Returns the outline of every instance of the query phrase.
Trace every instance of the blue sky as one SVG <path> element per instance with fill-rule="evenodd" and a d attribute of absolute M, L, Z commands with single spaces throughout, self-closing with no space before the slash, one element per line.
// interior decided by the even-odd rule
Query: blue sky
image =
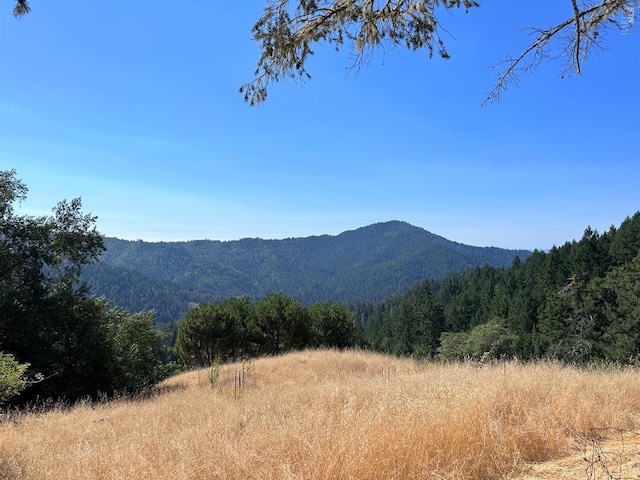
<path fill-rule="evenodd" d="M 236 91 L 251 78 L 260 53 L 249 32 L 264 7 L 264 1 L 55 1 L 31 0 L 32 13 L 18 20 L 12 17 L 10 2 L 0 15 L 0 169 L 14 168 L 30 190 L 20 212 L 46 215 L 58 200 L 81 197 L 85 211 L 98 215 L 97 228 L 109 237 L 150 240 L 281 238 L 338 233 L 381 221 L 403 220 L 455 241 L 473 245 L 546 249 L 581 236 L 587 224 L 602 231 L 640 209 L 640 11 L 636 11 L 636 31 L 628 36 L 612 30 L 607 37 L 608 50 L 587 59 L 581 77 L 559 79 L 562 64 L 549 61 L 506 92 L 499 104 L 480 107 L 498 72 L 490 68 L 509 54 L 517 56 L 531 38 L 522 27 L 542 27 L 571 15 L 571 1 L 488 2 L 467 14 L 459 10 L 442 16 L 452 60 L 429 59 L 426 52 L 379 51 L 357 75 L 347 72 L 351 64 L 348 52 L 320 46 L 307 66 L 314 79 L 302 85 L 289 81 L 272 86 L 266 104 L 251 108 Z"/>

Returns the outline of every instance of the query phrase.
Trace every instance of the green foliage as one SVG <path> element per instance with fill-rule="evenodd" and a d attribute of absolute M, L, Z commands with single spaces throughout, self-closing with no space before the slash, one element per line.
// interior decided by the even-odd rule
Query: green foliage
<path fill-rule="evenodd" d="M 86 287 L 77 283 L 81 266 L 96 261 L 103 249 L 102 238 L 93 226 L 96 217 L 82 214 L 80 199 L 59 203 L 50 217 L 16 216 L 13 211 L 13 203 L 25 200 L 27 187 L 15 177 L 15 170 L 0 172 L 0 280 L 0 349 L 28 362 L 48 379 L 32 389 L 34 394 L 46 396 L 74 396 L 86 394 L 94 388 L 93 372 L 97 371 L 103 356 L 103 328 L 97 320 L 93 301 L 86 297 Z"/>
<path fill-rule="evenodd" d="M 255 335 L 248 330 L 253 327 L 252 318 L 254 314 L 254 310 L 248 298 L 244 297 L 240 299 L 232 298 L 216 304 L 202 304 L 189 311 L 179 323 L 174 351 L 184 365 L 188 367 L 204 367 L 213 364 L 219 357 L 224 361 L 242 358 L 253 353 L 255 349 Z"/>
<path fill-rule="evenodd" d="M 507 327 L 504 319 L 496 318 L 486 323 L 479 325 L 471 330 L 469 334 L 469 341 L 470 355 L 475 358 L 482 359 L 496 359 L 513 356 L 515 352 L 515 346 L 517 338 Z"/>
<path fill-rule="evenodd" d="M 440 341 L 440 345 L 437 350 L 439 359 L 448 361 L 463 360 L 470 355 L 469 336 L 468 332 L 444 332 L 441 336 Z"/>
<path fill-rule="evenodd" d="M 154 348 L 159 334 L 153 327 L 153 315 L 149 313 L 132 315 L 120 310 L 110 310 L 107 301 L 88 296 L 88 287 L 78 279 L 84 265 L 96 262 L 104 248 L 102 236 L 94 228 L 95 217 L 81 213 L 80 199 L 58 203 L 51 216 L 35 217 L 14 215 L 13 204 L 26 198 L 27 187 L 16 178 L 14 170 L 0 172 L 0 350 L 30 364 L 33 369 L 43 375 L 44 380 L 35 384 L 20 396 L 19 401 L 48 398 L 73 400 L 82 397 L 125 391 L 133 392 L 150 385 L 163 376 Z"/>
<path fill-rule="evenodd" d="M 154 384 L 169 373 L 166 336 L 175 335 L 175 353 L 186 367 L 209 367 L 218 359 L 228 361 L 318 346 L 343 348 L 356 345 L 405 356 L 446 358 L 551 357 L 573 363 L 601 360 L 627 361 L 640 353 L 640 211 L 603 234 L 587 227 L 582 238 L 546 252 L 536 251 L 524 260 L 510 256 L 511 268 L 477 267 L 437 280 L 424 281 L 375 305 L 360 302 L 351 313 L 343 305 L 323 302 L 309 307 L 283 293 L 270 293 L 253 305 L 248 297 L 232 297 L 218 303 L 202 303 L 188 312 L 177 326 L 167 327 L 166 335 L 154 328 L 153 312 L 132 313 L 110 306 L 105 299 L 88 296 L 88 287 L 78 280 L 82 267 L 96 261 L 103 249 L 102 239 L 93 226 L 95 218 L 81 213 L 79 200 L 58 203 L 52 217 L 22 217 L 14 215 L 13 204 L 25 198 L 27 190 L 11 170 L 0 175 L 0 350 L 28 363 L 47 379 L 28 390 L 33 396 L 74 398 L 118 391 L 135 392 Z M 284 285 L 284 273 L 275 274 L 274 266 L 295 263 L 284 259 L 301 258 L 299 268 L 311 286 L 313 274 L 322 277 L 325 268 L 335 277 L 361 288 L 363 280 L 377 282 L 377 273 L 386 269 L 394 275 L 411 263 L 414 274 L 422 242 L 428 239 L 432 250 L 445 252 L 452 243 L 400 222 L 390 222 L 331 237 L 276 241 L 249 240 L 220 247 L 221 242 L 147 245 L 142 242 L 113 241 L 111 256 L 132 265 L 141 252 L 148 252 L 149 278 L 162 278 L 177 264 L 200 260 L 209 255 L 218 263 L 222 253 L 234 257 L 246 242 L 251 245 L 251 255 L 241 261 Z M 470 261 L 478 251 L 454 245 L 458 257 Z M 188 284 L 201 277 L 197 272 L 181 272 Z M 220 267 L 243 279 L 239 265 Z M 355 250 L 368 252 L 366 259 L 353 260 Z M 350 260 L 358 269 L 343 268 Z"/>
<path fill-rule="evenodd" d="M 595 357 L 622 362 L 637 357 L 640 353 L 640 253 L 629 262 L 614 268 L 603 278 L 594 279 L 586 288 L 584 303 L 584 311 L 590 321 L 589 325 L 593 328 L 591 335 L 593 339 L 593 353 Z"/>
<path fill-rule="evenodd" d="M 319 346 L 324 347 L 346 348 L 354 345 L 357 339 L 357 326 L 353 319 L 353 314 L 348 311 L 342 304 L 332 303 L 320 303 L 310 307 L 309 312 L 311 323 L 316 339 L 313 343 Z"/>
<path fill-rule="evenodd" d="M 636 220 L 637 214 L 633 217 L 627 217 L 617 230 L 613 226 L 609 232 L 611 239 L 609 246 L 609 253 L 612 263 L 617 266 L 625 264 L 632 261 L 640 249 L 640 222 Z"/>
<path fill-rule="evenodd" d="M 184 365 L 188 367 L 201 367 L 211 365 L 215 362 L 216 358 L 222 357 L 223 350 L 221 344 L 227 343 L 224 337 L 225 326 L 223 322 L 223 316 L 218 305 L 202 304 L 188 312 L 184 318 L 179 322 L 176 343 L 174 347 L 174 351 Z M 224 351 L 225 359 L 229 353 Z"/>
<path fill-rule="evenodd" d="M 506 327 L 504 319 L 498 318 L 477 326 L 468 332 L 446 332 L 442 334 L 440 344 L 438 348 L 438 357 L 447 361 L 468 359 L 481 360 L 493 360 L 513 356 L 515 351 L 516 336 Z"/>
<path fill-rule="evenodd" d="M 421 358 L 434 356 L 439 342 L 439 338 L 445 327 L 445 316 L 441 303 L 433 296 L 431 285 L 427 281 L 415 286 L 403 295 L 394 296 L 369 308 L 360 304 L 355 311 L 355 315 L 362 324 L 363 346 L 398 355 L 410 355 Z"/>
<path fill-rule="evenodd" d="M 292 350 L 300 349 L 310 345 L 312 340 L 312 331 L 308 311 L 298 300 L 294 300 L 281 293 L 273 293 L 258 302 L 255 307 L 255 321 L 257 337 L 256 337 L 260 353 L 269 355 L 273 355 Z"/>
<path fill-rule="evenodd" d="M 175 370 L 175 365 L 171 363 L 163 363 L 161 359 L 164 353 L 162 347 L 163 333 L 155 328 L 154 315 L 152 311 L 140 312 L 133 314 L 118 308 L 108 308 L 108 303 L 103 306 L 108 333 L 108 337 L 112 339 L 113 361 L 116 367 L 116 384 L 114 390 L 133 393 L 143 390 L 154 385 L 168 376 Z"/>
<path fill-rule="evenodd" d="M 24 364 L 20 364 L 11 354 L 6 354 L 0 351 L 0 402 L 4 402 L 15 396 L 19 395 L 27 385 L 28 381 L 25 374 L 30 365 L 28 363 Z"/>
<path fill-rule="evenodd" d="M 83 270 L 81 277 L 91 288 L 96 295 L 108 298 L 113 304 L 130 311 L 154 310 L 158 322 L 162 324 L 174 322 L 181 318 L 187 312 L 189 303 L 199 303 L 207 301 L 211 296 L 208 290 L 181 284 L 175 279 L 155 278 L 141 271 L 123 266 L 112 265 L 103 259 L 98 264 L 86 266 Z M 105 244 L 109 249 L 113 248 L 114 239 L 105 238 Z M 149 261 L 155 261 L 154 257 L 145 259 Z M 131 265 L 135 265 L 135 261 L 131 260 Z"/>
<path fill-rule="evenodd" d="M 309 308 L 281 293 L 273 293 L 253 305 L 247 297 L 228 299 L 222 302 L 211 304 L 202 304 L 188 312 L 178 325 L 177 338 L 174 351 L 186 367 L 210 367 L 220 361 L 246 360 L 257 355 L 270 355 L 317 346 L 344 348 L 353 346 L 357 340 L 356 329 L 352 314 L 341 304 L 325 303 L 315 305 Z"/>

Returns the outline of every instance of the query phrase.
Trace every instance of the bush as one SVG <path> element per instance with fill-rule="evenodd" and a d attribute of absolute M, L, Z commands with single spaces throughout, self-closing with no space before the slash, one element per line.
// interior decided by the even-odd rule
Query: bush
<path fill-rule="evenodd" d="M 15 396 L 19 395 L 27 385 L 27 380 L 25 374 L 30 365 L 27 363 L 21 364 L 10 354 L 6 354 L 0 351 L 0 402 L 4 402 Z"/>

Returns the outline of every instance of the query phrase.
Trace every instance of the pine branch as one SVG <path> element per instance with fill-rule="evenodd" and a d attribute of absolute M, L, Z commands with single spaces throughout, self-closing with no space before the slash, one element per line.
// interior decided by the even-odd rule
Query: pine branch
<path fill-rule="evenodd" d="M 600 29 L 604 28 L 609 24 L 618 25 L 613 16 L 624 9 L 632 0 L 603 0 L 599 3 L 590 7 L 580 10 L 576 0 L 572 0 L 574 15 L 566 20 L 548 29 L 531 29 L 538 35 L 535 41 L 515 59 L 509 57 L 498 65 L 508 63 L 507 69 L 498 76 L 498 81 L 482 103 L 482 105 L 499 101 L 501 95 L 506 89 L 509 83 L 518 84 L 518 72 L 525 73 L 536 68 L 541 61 L 549 56 L 546 49 L 552 40 L 556 38 L 570 26 L 575 25 L 575 37 L 569 39 L 569 47 L 565 50 L 567 57 L 571 59 L 563 71 L 562 75 L 573 69 L 577 75 L 581 75 L 581 63 L 593 46 L 597 46 L 596 38 L 598 38 Z M 533 53 L 533 58 L 525 67 L 521 66 L 524 60 Z M 582 42 L 583 36 L 592 41 Z"/>

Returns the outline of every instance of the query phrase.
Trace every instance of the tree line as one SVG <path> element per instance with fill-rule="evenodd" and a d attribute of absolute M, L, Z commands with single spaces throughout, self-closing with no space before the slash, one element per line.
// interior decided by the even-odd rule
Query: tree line
<path fill-rule="evenodd" d="M 177 336 L 174 351 L 186 367 L 210 366 L 217 361 L 230 361 L 263 355 L 275 355 L 292 350 L 321 347 L 332 348 L 344 348 L 353 346 L 357 339 L 357 327 L 352 315 L 341 303 L 319 303 L 309 307 L 281 293 L 274 293 L 253 304 L 248 297 L 232 298 L 216 303 L 204 303 L 189 311 L 177 326 Z"/>
<path fill-rule="evenodd" d="M 484 266 L 450 276 L 442 280 L 424 282 L 401 295 L 393 296 L 373 305 L 359 304 L 354 309 L 363 331 L 363 346 L 392 354 L 449 359 L 515 356 L 522 358 L 551 358 L 572 362 L 584 362 L 596 360 L 626 361 L 640 354 L 640 211 L 626 218 L 617 229 L 613 226 L 602 234 L 588 227 L 579 241 L 567 242 L 546 252 L 537 250 L 523 263 L 517 258 L 509 269 Z"/>

